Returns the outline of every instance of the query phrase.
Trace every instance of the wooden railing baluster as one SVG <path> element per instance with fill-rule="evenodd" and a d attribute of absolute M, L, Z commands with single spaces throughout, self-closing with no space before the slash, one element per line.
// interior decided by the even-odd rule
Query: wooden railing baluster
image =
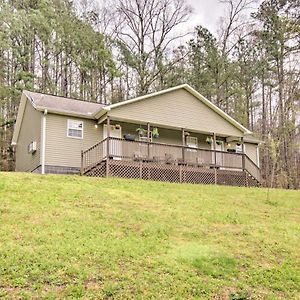
<path fill-rule="evenodd" d="M 221 167 L 225 169 L 240 170 L 245 170 L 252 175 L 258 182 L 260 173 L 258 166 L 245 154 L 241 153 L 233 153 L 215 150 L 187 147 L 189 146 L 180 145 L 164 144 L 155 142 L 141 141 L 128 141 L 123 139 L 111 137 L 106 138 L 88 149 L 81 152 L 81 166 L 80 170 L 82 174 L 106 159 L 107 162 L 112 157 L 118 157 L 119 159 L 132 160 L 136 159 L 165 163 L 182 164 L 201 167 Z M 169 160 L 167 163 L 167 155 Z"/>

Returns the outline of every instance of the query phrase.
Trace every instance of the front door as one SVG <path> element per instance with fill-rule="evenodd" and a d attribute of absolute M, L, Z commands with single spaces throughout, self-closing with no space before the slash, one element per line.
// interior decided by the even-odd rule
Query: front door
<path fill-rule="evenodd" d="M 111 157 L 112 157 L 115 159 L 121 159 L 122 155 L 122 141 L 113 139 L 114 140 L 110 140 L 110 149 L 109 153 Z M 110 137 L 121 139 L 122 137 L 122 129 L 120 125 L 110 125 Z M 104 124 L 103 129 L 103 139 L 107 138 L 107 126 L 108 125 Z M 103 149 L 104 155 L 105 157 L 106 155 L 106 147 L 105 145 Z"/>
<path fill-rule="evenodd" d="M 219 152 L 217 152 L 216 155 L 216 165 L 220 167 L 223 166 L 224 160 L 223 153 Z M 224 142 L 222 141 L 218 141 L 218 143 L 216 143 L 216 151 L 224 151 Z M 214 152 L 212 155 L 212 162 L 214 163 L 215 158 L 214 157 Z M 214 146 L 212 142 L 211 147 L 211 149 L 214 150 Z"/>

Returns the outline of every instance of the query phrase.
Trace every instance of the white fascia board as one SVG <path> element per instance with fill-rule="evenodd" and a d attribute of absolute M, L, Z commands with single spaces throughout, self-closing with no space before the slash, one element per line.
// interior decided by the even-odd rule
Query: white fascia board
<path fill-rule="evenodd" d="M 135 98 L 121 102 L 116 103 L 108 106 L 107 108 L 113 109 L 114 108 L 132 103 L 145 99 L 152 97 L 158 96 L 163 94 L 177 90 L 181 88 L 184 88 L 189 85 L 185 84 L 181 84 L 183 85 L 180 85 L 170 88 L 156 92 L 148 94 Z"/>
<path fill-rule="evenodd" d="M 81 114 L 76 112 L 67 111 L 63 110 L 60 110 L 50 109 L 46 107 L 36 106 L 36 110 L 43 112 L 44 112 L 46 109 L 48 113 L 57 114 L 59 115 L 70 116 L 82 118 L 89 119 L 95 119 L 94 115 Z"/>
<path fill-rule="evenodd" d="M 245 134 L 252 134 L 252 132 L 250 131 L 222 110 L 210 101 L 209 100 L 194 89 L 188 85 L 186 84 L 184 88 L 187 90 L 197 98 L 200 100 L 213 110 L 240 130 Z"/>
<path fill-rule="evenodd" d="M 18 140 L 19 135 L 22 122 L 25 109 L 27 100 L 27 97 L 24 92 L 23 92 L 21 96 L 21 100 L 19 106 L 17 116 L 12 139 L 11 145 L 16 145 Z"/>
<path fill-rule="evenodd" d="M 94 118 L 97 119 L 98 119 L 104 115 L 111 110 L 110 106 L 105 106 L 107 107 L 102 107 L 99 111 L 94 114 Z"/>

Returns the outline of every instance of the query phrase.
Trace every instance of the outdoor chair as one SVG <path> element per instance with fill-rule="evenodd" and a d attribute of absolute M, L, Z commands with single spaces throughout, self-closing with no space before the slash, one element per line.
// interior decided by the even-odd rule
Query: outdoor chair
<path fill-rule="evenodd" d="M 174 164 L 175 162 L 174 158 L 172 154 L 165 153 L 165 163 L 168 164 Z"/>
<path fill-rule="evenodd" d="M 133 160 L 136 161 L 145 161 L 147 159 L 145 155 L 144 155 L 139 151 L 135 151 L 137 152 L 134 152 L 133 156 Z"/>
<path fill-rule="evenodd" d="M 178 166 L 179 165 L 183 165 L 183 166 L 187 165 L 187 162 L 182 158 L 178 158 L 177 161 Z"/>

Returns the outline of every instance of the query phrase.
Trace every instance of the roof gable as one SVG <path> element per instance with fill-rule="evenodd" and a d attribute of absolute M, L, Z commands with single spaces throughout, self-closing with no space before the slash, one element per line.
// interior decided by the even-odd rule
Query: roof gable
<path fill-rule="evenodd" d="M 206 98 L 190 86 L 188 84 L 184 84 L 178 86 L 160 91 L 132 99 L 117 103 L 104 107 L 95 114 L 96 118 L 99 118 L 107 112 L 110 111 L 115 110 L 120 107 L 129 105 L 135 103 L 141 103 L 145 100 L 148 100 L 154 97 L 160 96 L 180 90 L 184 90 L 188 92 L 188 93 L 192 95 L 206 106 L 232 125 L 245 134 L 251 134 L 252 132 L 250 131 L 234 119 L 227 114 Z"/>
<path fill-rule="evenodd" d="M 154 93 L 118 103 L 105 107 L 96 114 L 96 117 L 99 118 L 107 112 L 109 115 L 129 120 L 148 122 L 152 122 L 158 125 L 174 126 L 173 119 L 181 114 L 185 116 L 180 122 L 175 122 L 178 127 L 182 127 L 190 129 L 200 130 L 200 126 L 203 131 L 221 133 L 231 135 L 235 132 L 238 137 L 242 134 L 250 134 L 251 132 L 212 103 L 188 85 L 184 84 L 179 86 Z M 160 99 L 159 102 L 153 103 L 156 99 Z M 172 114 L 165 118 L 164 115 Z"/>

